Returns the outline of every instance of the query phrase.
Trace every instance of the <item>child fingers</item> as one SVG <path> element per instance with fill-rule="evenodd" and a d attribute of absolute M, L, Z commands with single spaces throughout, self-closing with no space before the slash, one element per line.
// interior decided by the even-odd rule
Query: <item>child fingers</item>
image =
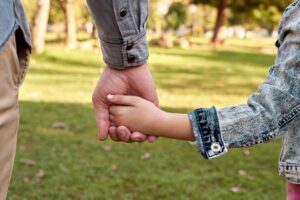
<path fill-rule="evenodd" d="M 147 136 L 139 132 L 136 131 L 132 133 L 130 137 L 132 141 L 139 142 L 137 143 L 142 143 L 146 141 L 147 140 Z"/>
<path fill-rule="evenodd" d="M 110 106 L 109 109 L 110 116 L 108 116 L 113 118 L 114 115 L 118 115 L 119 114 L 121 109 L 120 106 Z"/>
<path fill-rule="evenodd" d="M 133 96 L 119 95 L 113 95 L 109 94 L 107 97 L 108 101 L 110 101 L 112 103 L 120 105 L 124 105 L 131 106 L 135 105 L 138 100 L 138 97 Z"/>

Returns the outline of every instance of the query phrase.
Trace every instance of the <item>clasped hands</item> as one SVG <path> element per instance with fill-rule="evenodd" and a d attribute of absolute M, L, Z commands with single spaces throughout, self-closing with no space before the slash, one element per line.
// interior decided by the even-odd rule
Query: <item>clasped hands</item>
<path fill-rule="evenodd" d="M 122 95 L 137 96 L 147 100 L 155 107 L 159 107 L 159 104 L 156 92 L 155 85 L 146 63 L 142 65 L 128 69 L 120 70 L 106 67 L 102 75 L 97 84 L 93 94 L 93 102 L 96 118 L 96 123 L 98 128 L 100 140 L 106 140 L 108 136 L 115 141 L 120 141 L 129 143 L 134 142 L 143 142 L 147 141 L 152 142 L 156 141 L 156 136 L 149 136 L 143 133 L 136 131 L 131 124 L 130 127 L 122 126 L 123 122 L 119 119 L 126 120 L 121 117 L 116 117 L 118 113 L 120 114 L 124 109 L 116 106 L 121 104 L 124 105 L 125 103 L 130 105 L 130 102 L 124 102 L 120 100 L 120 98 L 109 98 L 114 96 L 109 95 Z M 144 119 L 138 118 L 135 123 L 142 123 Z M 145 117 L 148 115 L 145 111 Z M 131 130 L 135 130 L 132 133 Z"/>

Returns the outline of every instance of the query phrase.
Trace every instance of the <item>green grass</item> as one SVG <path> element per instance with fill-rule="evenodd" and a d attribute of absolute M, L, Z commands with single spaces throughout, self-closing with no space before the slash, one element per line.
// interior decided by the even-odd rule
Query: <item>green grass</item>
<path fill-rule="evenodd" d="M 104 66 L 99 51 L 87 50 L 69 50 L 60 45 L 51 45 L 43 55 L 33 57 L 28 75 L 20 94 L 21 120 L 17 154 L 8 200 L 38 200 L 42 199 L 65 200 L 93 199 L 106 200 L 153 200 L 159 199 L 192 200 L 237 199 L 264 200 L 285 199 L 284 179 L 278 176 L 277 167 L 281 141 L 277 141 L 249 149 L 250 155 L 246 156 L 243 149 L 232 149 L 223 157 L 208 161 L 201 157 L 194 147 L 185 142 L 164 139 L 160 138 L 155 144 L 125 144 L 108 141 L 98 143 L 93 111 L 90 102 L 93 88 Z M 166 49 L 151 47 L 150 67 L 157 85 L 162 108 L 169 111 L 186 112 L 195 108 L 213 106 L 222 107 L 246 102 L 248 94 L 255 91 L 263 80 L 274 61 L 274 54 L 263 53 L 262 49 L 271 47 L 270 39 L 255 43 L 242 40 L 229 40 L 229 44 L 220 49 L 203 46 L 194 49 L 184 50 L 176 48 Z M 59 130 L 52 128 L 54 122 L 61 122 L 66 125 L 65 129 Z M 35 161 L 34 165 L 23 164 L 22 159 L 29 159 Z M 40 181 L 37 177 L 37 172 L 42 169 L 45 175 Z M 146 152 L 151 155 L 149 159 L 140 159 Z M 230 190 L 237 186 L 240 190 L 237 194 Z M 111 146 L 110 152 L 103 149 L 107 146 Z M 246 175 L 238 172 L 244 170 Z"/>

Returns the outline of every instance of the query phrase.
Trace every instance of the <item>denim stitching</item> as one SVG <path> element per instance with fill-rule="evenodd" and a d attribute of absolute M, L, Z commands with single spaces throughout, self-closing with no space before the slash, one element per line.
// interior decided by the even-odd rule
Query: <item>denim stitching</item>
<path fill-rule="evenodd" d="M 300 106 L 299 106 L 295 108 L 290 112 L 290 113 L 285 116 L 279 121 L 278 125 L 280 128 L 288 123 L 295 118 L 300 111 Z"/>

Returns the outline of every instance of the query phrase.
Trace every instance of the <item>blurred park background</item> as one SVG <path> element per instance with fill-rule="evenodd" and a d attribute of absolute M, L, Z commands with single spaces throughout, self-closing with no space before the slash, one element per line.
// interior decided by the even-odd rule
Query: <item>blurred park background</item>
<path fill-rule="evenodd" d="M 60 200 L 87 200 L 91 199 L 108 200 L 139 200 L 172 199 L 178 200 L 251 199 L 265 200 L 284 199 L 285 193 L 284 178 L 278 176 L 277 165 L 281 144 L 280 140 L 248 149 L 234 149 L 221 158 L 209 161 L 204 160 L 192 145 L 188 143 L 160 138 L 155 144 L 122 144 L 109 141 L 101 142 L 97 141 L 97 134 L 91 102 L 91 95 L 95 85 L 104 67 L 96 31 L 84 0 L 23 0 L 31 27 L 33 39 L 33 54 L 28 74 L 20 95 L 21 118 L 17 154 L 8 200 Z M 200 107 L 209 107 L 213 105 L 220 107 L 245 103 L 249 94 L 256 91 L 268 73 L 268 69 L 274 62 L 276 51 L 274 44 L 276 40 L 279 21 L 284 9 L 292 1 L 272 0 L 196 0 L 192 1 L 158 0 L 150 0 L 150 14 L 147 25 L 150 48 L 149 66 L 155 80 L 162 109 L 173 112 L 187 112 Z"/>

